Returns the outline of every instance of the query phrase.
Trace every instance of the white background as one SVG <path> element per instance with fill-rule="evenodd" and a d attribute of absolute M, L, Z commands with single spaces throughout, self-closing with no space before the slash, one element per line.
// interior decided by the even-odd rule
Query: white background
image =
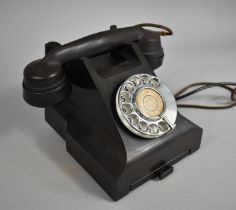
<path fill-rule="evenodd" d="M 193 209 L 220 210 L 224 209 L 231 210 L 236 209 L 236 183 L 235 179 L 236 171 L 236 127 L 236 108 L 220 111 L 195 110 L 191 109 L 179 109 L 182 114 L 205 129 L 200 150 L 176 164 L 174 173 L 162 181 L 149 181 L 117 202 L 113 202 L 108 196 L 66 151 L 64 142 L 44 120 L 43 110 L 29 106 L 22 100 L 22 75 L 25 65 L 31 61 L 42 57 L 44 53 L 44 43 L 54 40 L 61 43 L 65 43 L 92 33 L 108 29 L 109 25 L 116 24 L 120 27 L 128 26 L 144 22 L 160 23 L 170 26 L 174 32 L 174 37 L 163 37 L 163 45 L 165 52 L 165 58 L 163 66 L 155 72 L 170 86 L 173 93 L 182 87 L 192 82 L 205 81 L 236 81 L 236 1 L 208 1 L 204 0 L 192 1 L 160 1 L 156 0 L 136 1 L 45 1 L 23 1 L 0 0 L 0 7 L 0 178 L 0 209 L 6 210 L 19 209 L 25 210 L 42 209 L 81 209 L 85 210 L 102 209 L 137 209 L 185 210 Z M 193 101 L 201 103 L 208 102 L 213 103 L 218 102 L 223 103 L 226 99 L 225 92 L 217 89 L 191 97 Z M 209 100 L 204 97 L 211 95 Z"/>

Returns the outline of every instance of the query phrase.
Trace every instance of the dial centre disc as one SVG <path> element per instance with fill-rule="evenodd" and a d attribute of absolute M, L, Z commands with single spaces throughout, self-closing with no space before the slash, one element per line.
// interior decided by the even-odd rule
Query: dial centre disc
<path fill-rule="evenodd" d="M 160 94 L 156 91 L 150 88 L 146 88 L 139 90 L 137 93 L 135 100 L 137 107 L 138 110 L 145 116 L 149 118 L 155 118 L 160 116 L 164 109 L 164 102 Z"/>

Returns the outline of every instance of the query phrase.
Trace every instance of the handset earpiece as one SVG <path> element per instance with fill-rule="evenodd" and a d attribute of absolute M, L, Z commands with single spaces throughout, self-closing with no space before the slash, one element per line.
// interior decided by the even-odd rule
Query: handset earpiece
<path fill-rule="evenodd" d="M 23 94 L 24 100 L 28 103 L 33 106 L 40 107 L 45 107 L 52 106 L 58 103 L 64 99 L 69 95 L 71 91 L 71 87 L 69 82 L 68 82 L 62 67 L 59 63 L 48 62 L 44 62 L 40 59 L 41 60 L 36 60 L 27 65 L 24 71 L 23 90 Z"/>
<path fill-rule="evenodd" d="M 149 60 L 152 67 L 155 68 L 161 64 L 156 62 L 156 58 L 164 55 L 163 52 L 160 41 L 160 35 L 164 35 L 163 32 L 150 31 L 143 28 L 143 27 L 148 26 L 156 27 L 165 29 L 167 31 L 165 35 L 170 35 L 171 29 L 160 27 L 160 25 L 151 24 L 141 24 L 135 26 L 105 31 L 85 37 L 58 47 L 48 53 L 44 58 L 34 61 L 27 65 L 24 71 L 23 90 L 23 96 L 26 102 L 33 106 L 40 107 L 46 107 L 55 105 L 69 96 L 71 89 L 70 83 L 67 79 L 63 68 L 63 64 L 79 58 L 91 56 L 110 50 L 115 47 L 123 44 L 129 42 L 137 41 L 140 45 L 141 49 Z"/>

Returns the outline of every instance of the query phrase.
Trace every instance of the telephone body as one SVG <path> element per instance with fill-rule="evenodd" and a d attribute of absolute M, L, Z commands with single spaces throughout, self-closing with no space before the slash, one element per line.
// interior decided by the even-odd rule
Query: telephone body
<path fill-rule="evenodd" d="M 23 96 L 26 102 L 34 106 L 45 108 L 45 119 L 65 141 L 67 151 L 73 156 L 109 195 L 112 199 L 117 200 L 148 180 L 156 178 L 162 179 L 173 172 L 173 164 L 199 149 L 202 135 L 202 129 L 178 113 L 175 100 L 168 87 L 152 71 L 162 65 L 164 55 L 161 43 L 161 36 L 164 32 L 152 31 L 143 28 L 143 24 L 119 29 L 113 25 L 110 30 L 91 35 L 64 45 L 54 42 L 50 42 L 45 45 L 45 58 L 34 61 L 27 65 L 24 71 L 23 90 Z"/>

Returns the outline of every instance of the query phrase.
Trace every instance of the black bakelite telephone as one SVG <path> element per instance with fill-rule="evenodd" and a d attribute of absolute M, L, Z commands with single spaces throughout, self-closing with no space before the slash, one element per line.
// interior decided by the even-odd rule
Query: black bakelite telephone
<path fill-rule="evenodd" d="M 160 37 L 164 35 L 171 35 L 172 31 L 165 26 L 154 24 L 140 24 L 135 26 L 117 29 L 113 24 L 109 30 L 91 35 L 64 45 L 54 42 L 50 42 L 45 45 L 45 57 L 34 61 L 27 65 L 24 71 L 23 96 L 26 102 L 37 107 L 44 107 L 46 121 L 65 139 L 67 151 L 77 160 L 114 200 L 119 199 L 146 181 L 157 177 L 161 180 L 173 172 L 173 164 L 198 149 L 201 141 L 202 129 L 185 118 L 177 112 L 176 100 L 165 83 L 154 74 L 153 70 L 159 67 L 162 63 L 164 55 Z M 160 28 L 164 31 L 154 31 L 145 29 L 146 26 Z"/>

